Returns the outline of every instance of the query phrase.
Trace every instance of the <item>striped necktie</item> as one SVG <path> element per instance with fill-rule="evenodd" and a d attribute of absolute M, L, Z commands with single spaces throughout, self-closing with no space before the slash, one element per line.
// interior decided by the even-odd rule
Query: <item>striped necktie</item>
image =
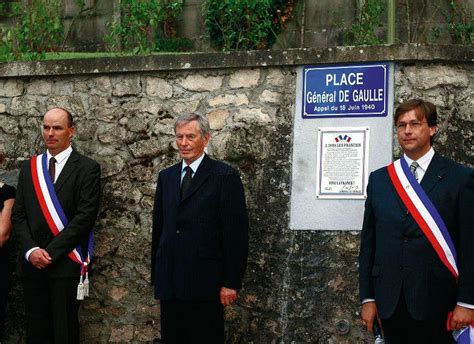
<path fill-rule="evenodd" d="M 419 164 L 415 161 L 413 161 L 410 166 L 410 169 L 413 175 L 418 182 L 418 176 L 417 171 L 416 171 L 419 166 Z"/>

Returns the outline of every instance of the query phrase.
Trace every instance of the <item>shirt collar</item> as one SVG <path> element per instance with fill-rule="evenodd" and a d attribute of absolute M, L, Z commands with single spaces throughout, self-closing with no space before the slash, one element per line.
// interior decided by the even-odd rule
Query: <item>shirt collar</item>
<path fill-rule="evenodd" d="M 189 165 L 190 166 L 194 174 L 197 170 L 205 155 L 204 151 L 201 156 Z M 182 171 L 183 171 L 186 166 L 188 166 L 183 159 L 182 164 L 181 172 Z"/>
<path fill-rule="evenodd" d="M 429 151 L 424 155 L 417 160 L 416 161 L 421 168 L 425 171 L 426 171 L 435 153 L 435 152 L 432 146 Z M 415 160 L 410 159 L 405 153 L 404 156 L 404 157 L 408 164 L 408 165 L 412 165 L 410 164 Z"/>
<path fill-rule="evenodd" d="M 70 146 L 61 152 L 56 155 L 55 158 L 57 163 L 60 164 L 70 156 L 72 152 L 72 149 L 71 144 Z M 48 161 L 52 156 L 49 151 L 47 151 L 47 155 Z"/>

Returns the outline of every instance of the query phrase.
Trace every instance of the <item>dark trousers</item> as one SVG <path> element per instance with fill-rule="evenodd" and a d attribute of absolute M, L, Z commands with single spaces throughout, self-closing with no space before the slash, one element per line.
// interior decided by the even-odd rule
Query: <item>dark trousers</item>
<path fill-rule="evenodd" d="M 408 311 L 405 299 L 402 293 L 395 312 L 391 318 L 386 319 L 382 319 L 382 325 L 386 344 L 418 344 L 422 343 L 429 344 L 451 344 L 455 342 L 450 332 L 446 331 L 446 324 L 447 316 L 438 320 L 432 320 L 422 321 L 413 319 L 410 315 Z"/>
<path fill-rule="evenodd" d="M 8 260 L 7 249 L 5 246 L 0 249 L 0 341 L 4 340 L 4 325 L 6 313 L 7 299 L 10 288 L 11 282 L 11 275 L 12 271 L 11 266 Z"/>
<path fill-rule="evenodd" d="M 174 299 L 172 300 L 163 300 L 160 302 L 161 308 L 161 339 L 163 344 L 180 344 L 197 343 L 220 344 L 224 343 L 224 330 L 223 307 L 219 301 L 186 301 Z"/>
<path fill-rule="evenodd" d="M 79 330 L 78 311 L 80 302 L 76 300 L 79 277 L 69 278 L 49 278 L 46 274 L 42 273 L 40 279 L 23 279 L 24 297 L 27 322 L 27 344 L 64 343 L 79 343 Z"/>

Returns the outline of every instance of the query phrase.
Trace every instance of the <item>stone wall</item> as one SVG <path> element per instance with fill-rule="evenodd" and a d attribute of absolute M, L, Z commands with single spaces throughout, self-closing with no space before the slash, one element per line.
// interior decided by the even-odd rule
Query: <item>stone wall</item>
<path fill-rule="evenodd" d="M 0 149 L 8 157 L 1 167 L 0 177 L 14 182 L 20 162 L 43 149 L 39 128 L 44 111 L 53 106 L 67 107 L 75 114 L 77 125 L 73 146 L 101 163 L 103 196 L 99 219 L 95 228 L 96 245 L 91 297 L 82 303 L 81 316 L 83 342 L 147 342 L 159 337 L 159 306 L 153 299 L 149 271 L 152 204 L 158 171 L 178 161 L 172 126 L 176 116 L 184 111 L 197 111 L 207 115 L 214 130 L 209 152 L 213 157 L 224 160 L 239 169 L 244 183 L 250 217 L 250 254 L 244 285 L 237 304 L 226 309 L 226 331 L 229 343 L 350 343 L 371 341 L 358 319 L 357 263 L 359 232 L 290 231 L 288 227 L 291 173 L 292 125 L 294 119 L 296 70 L 300 64 L 359 61 L 360 50 L 351 51 L 293 51 L 274 59 L 270 53 L 218 54 L 205 57 L 198 55 L 174 55 L 175 65 L 166 64 L 167 58 L 102 60 L 94 66 L 94 62 L 70 61 L 0 65 Z M 444 53 L 434 53 L 431 47 L 417 47 L 419 59 L 407 58 L 414 49 L 403 46 L 396 48 L 378 47 L 376 54 L 370 51 L 363 57 L 368 61 L 374 58 L 395 61 L 395 103 L 416 96 L 427 98 L 439 107 L 441 120 L 436 150 L 474 166 L 473 65 L 465 53 L 454 48 Z M 21 342 L 23 318 L 20 288 L 15 284 L 9 309 L 9 343 Z"/>

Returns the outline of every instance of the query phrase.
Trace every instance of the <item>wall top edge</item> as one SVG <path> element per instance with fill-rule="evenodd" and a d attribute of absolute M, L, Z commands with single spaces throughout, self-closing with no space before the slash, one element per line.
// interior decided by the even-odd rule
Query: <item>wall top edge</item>
<path fill-rule="evenodd" d="M 312 65 L 342 63 L 355 63 L 380 61 L 407 62 L 441 62 L 470 63 L 474 61 L 474 49 L 470 46 L 440 45 L 410 44 L 398 44 L 394 45 L 362 46 L 349 46 L 325 48 L 321 49 L 313 48 L 305 48 L 281 50 L 267 50 L 263 51 L 175 53 L 146 56 L 108 57 L 80 59 L 49 60 L 45 61 L 0 63 L 0 78 L 38 76 L 97 74 L 140 72 L 184 70 L 235 68 L 240 68 Z"/>

